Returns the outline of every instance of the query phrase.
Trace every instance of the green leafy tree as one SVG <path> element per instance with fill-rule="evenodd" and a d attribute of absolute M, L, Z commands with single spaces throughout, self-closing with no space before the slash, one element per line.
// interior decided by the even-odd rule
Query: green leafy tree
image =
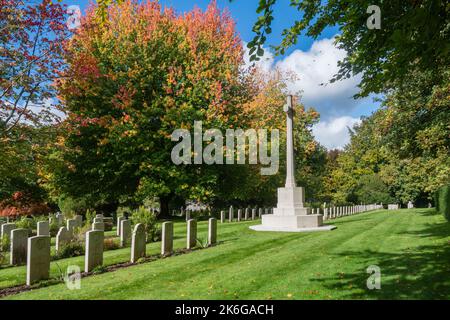
<path fill-rule="evenodd" d="M 331 1 L 309 0 L 290 0 L 291 9 L 297 12 L 298 18 L 293 25 L 285 29 L 282 34 L 283 38 L 280 44 L 274 47 L 277 54 L 284 54 L 286 49 L 296 44 L 301 34 L 315 38 L 319 36 L 327 26 L 340 26 L 340 33 L 336 39 L 337 46 L 346 50 L 347 55 L 340 63 L 340 70 L 332 81 L 349 77 L 354 74 L 362 74 L 360 95 L 364 96 L 374 92 L 379 93 L 395 87 L 407 79 L 411 70 L 424 71 L 433 71 L 434 83 L 440 83 L 442 79 L 439 70 L 448 68 L 450 61 L 450 33 L 448 27 L 450 20 L 450 8 L 447 2 L 438 0 L 406 1 L 401 0 L 379 1 L 364 0 L 360 1 L 336 0 Z M 260 14 L 253 28 L 256 37 L 248 44 L 252 55 L 251 59 L 255 60 L 264 54 L 263 46 L 272 30 L 273 21 L 281 17 L 274 17 L 274 6 L 280 1 L 274 0 L 260 0 L 256 12 Z M 380 8 L 381 18 L 381 29 L 368 29 L 367 22 L 373 13 L 368 7 L 376 4 Z"/>

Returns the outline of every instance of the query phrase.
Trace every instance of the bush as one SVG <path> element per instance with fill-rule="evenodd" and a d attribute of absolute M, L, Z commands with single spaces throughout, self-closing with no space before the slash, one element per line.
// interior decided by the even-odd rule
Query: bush
<path fill-rule="evenodd" d="M 120 248 L 120 244 L 118 240 L 119 239 L 109 238 L 105 238 L 104 241 L 104 251 L 112 250 L 116 250 Z"/>
<path fill-rule="evenodd" d="M 437 208 L 438 212 L 442 213 L 449 222 L 450 220 L 450 185 L 446 185 L 448 186 L 444 186 L 438 190 L 437 201 Z"/>
<path fill-rule="evenodd" d="M 92 224 L 94 219 L 96 216 L 96 211 L 92 211 L 89 209 L 87 209 L 85 214 L 86 224 L 90 225 Z"/>
<path fill-rule="evenodd" d="M 4 235 L 0 239 L 0 252 L 5 252 L 9 251 L 10 245 L 10 241 L 8 236 Z"/>
<path fill-rule="evenodd" d="M 0 266 L 6 264 L 6 258 L 5 254 L 1 251 L 0 252 Z"/>
<path fill-rule="evenodd" d="M 161 232 L 160 228 L 157 223 L 157 219 L 156 215 L 149 210 L 142 206 L 133 212 L 131 218 L 134 224 L 140 223 L 144 225 L 147 237 L 147 242 L 151 242 L 160 240 L 161 236 Z"/>
<path fill-rule="evenodd" d="M 76 240 L 72 240 L 72 241 L 62 246 L 58 252 L 54 255 L 53 259 L 55 260 L 62 259 L 79 256 L 84 255 L 85 250 L 83 244 L 80 242 Z"/>
<path fill-rule="evenodd" d="M 29 229 L 31 233 L 31 231 L 36 229 L 37 227 L 37 222 L 35 219 L 26 217 L 21 217 L 20 219 L 15 222 L 17 228 Z"/>
<path fill-rule="evenodd" d="M 49 226 L 50 234 L 53 238 L 54 237 L 56 236 L 58 232 L 60 227 L 59 226 L 56 218 L 53 218 L 52 221 Z"/>

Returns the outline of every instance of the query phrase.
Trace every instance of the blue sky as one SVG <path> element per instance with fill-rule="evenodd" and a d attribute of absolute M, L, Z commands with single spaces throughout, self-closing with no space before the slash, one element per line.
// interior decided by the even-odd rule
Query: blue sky
<path fill-rule="evenodd" d="M 361 116 L 370 115 L 379 105 L 370 98 L 355 101 L 351 96 L 357 92 L 358 76 L 340 83 L 324 86 L 318 85 L 328 81 L 337 69 L 336 64 L 346 53 L 335 48 L 332 39 L 340 30 L 336 27 L 327 28 L 317 39 L 301 36 L 297 45 L 291 48 L 282 56 L 274 56 L 268 49 L 260 67 L 270 70 L 276 66 L 284 70 L 289 70 L 297 73 L 300 80 L 292 85 L 292 91 L 302 90 L 302 102 L 307 106 L 316 108 L 321 114 L 321 122 L 313 128 L 313 132 L 319 142 L 329 148 L 342 148 L 348 141 L 349 136 L 347 127 L 357 123 Z M 257 18 L 256 9 L 258 5 L 258 0 L 217 0 L 218 6 L 223 9 L 228 8 L 237 25 L 237 29 L 243 41 L 248 42 L 253 38 L 252 27 Z M 288 5 L 291 0 L 278 0 L 274 11 L 275 19 L 272 27 L 273 31 L 268 37 L 267 46 L 281 43 L 283 29 L 292 25 L 300 13 Z M 189 11 L 196 6 L 205 9 L 211 0 L 160 0 L 161 4 L 172 7 L 179 12 Z M 89 1 L 85 0 L 62 0 L 66 5 L 79 5 L 83 13 Z"/>

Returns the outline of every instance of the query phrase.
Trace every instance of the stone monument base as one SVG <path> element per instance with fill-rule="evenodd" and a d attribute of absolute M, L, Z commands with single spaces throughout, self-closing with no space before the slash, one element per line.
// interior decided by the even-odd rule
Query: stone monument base
<path fill-rule="evenodd" d="M 273 214 L 269 215 L 262 215 L 262 225 L 250 226 L 250 229 L 257 231 L 267 231 L 290 232 L 302 232 L 325 231 L 329 231 L 334 229 L 337 227 L 328 225 L 323 225 L 323 215 L 280 215 Z"/>
<path fill-rule="evenodd" d="M 330 231 L 336 229 L 336 226 L 329 225 L 319 226 L 321 227 L 305 228 L 290 228 L 276 227 L 260 225 L 256 225 L 254 226 L 250 226 L 249 228 L 255 231 L 276 232 L 289 232 L 294 233 L 309 232 Z"/>

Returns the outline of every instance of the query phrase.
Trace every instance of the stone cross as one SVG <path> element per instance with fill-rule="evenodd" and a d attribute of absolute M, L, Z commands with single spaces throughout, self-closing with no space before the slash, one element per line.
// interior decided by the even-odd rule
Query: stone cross
<path fill-rule="evenodd" d="M 286 122 L 287 138 L 286 142 L 287 150 L 286 156 L 287 160 L 286 169 L 286 179 L 285 188 L 295 188 L 296 184 L 294 174 L 295 170 L 294 153 L 293 126 L 294 109 L 293 108 L 293 96 L 289 95 L 287 98 L 287 103 L 284 107 L 284 111 L 287 113 Z"/>

